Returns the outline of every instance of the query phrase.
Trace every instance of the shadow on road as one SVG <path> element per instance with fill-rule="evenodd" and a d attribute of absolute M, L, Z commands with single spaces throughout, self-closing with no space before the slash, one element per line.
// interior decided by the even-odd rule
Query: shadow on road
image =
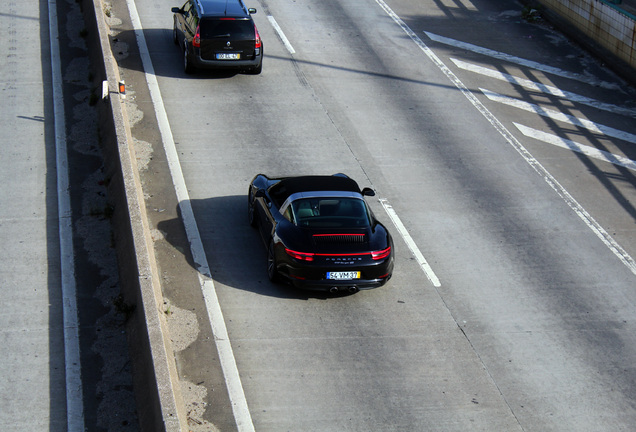
<path fill-rule="evenodd" d="M 216 283 L 266 296 L 293 299 L 325 299 L 336 298 L 351 295 L 347 293 L 335 294 L 299 290 L 285 283 L 276 284 L 269 281 L 266 269 L 266 249 L 257 230 L 251 227 L 247 220 L 247 197 L 234 195 L 214 198 L 195 200 L 189 202 L 194 212 L 201 240 L 203 244 L 211 276 Z M 186 255 L 187 262 L 194 268 L 205 275 L 206 269 L 193 261 L 191 252 L 179 241 L 180 233 L 184 230 L 180 208 L 176 209 L 180 217 L 159 222 L 157 228 L 164 233 L 166 240 Z"/>

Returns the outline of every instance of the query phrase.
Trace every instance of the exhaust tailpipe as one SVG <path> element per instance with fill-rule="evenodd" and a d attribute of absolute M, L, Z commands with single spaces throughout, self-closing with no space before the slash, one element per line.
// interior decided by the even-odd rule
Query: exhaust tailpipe
<path fill-rule="evenodd" d="M 338 287 L 331 287 L 329 290 L 330 293 L 334 294 L 338 292 L 339 291 Z"/>

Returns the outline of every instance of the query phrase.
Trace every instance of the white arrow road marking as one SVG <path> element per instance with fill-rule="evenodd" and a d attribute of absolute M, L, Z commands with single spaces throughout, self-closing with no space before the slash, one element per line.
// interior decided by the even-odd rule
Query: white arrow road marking
<path fill-rule="evenodd" d="M 591 76 L 584 76 L 546 65 L 500 52 L 459 41 L 441 36 L 428 32 L 424 32 L 430 39 L 436 42 L 470 51 L 490 57 L 527 67 L 544 72 L 585 83 L 590 85 L 603 87 L 609 89 L 620 90 L 617 84 L 601 81 Z"/>
<path fill-rule="evenodd" d="M 589 120 L 580 118 L 554 110 L 548 109 L 535 104 L 530 103 L 481 88 L 483 94 L 493 101 L 517 108 L 559 121 L 571 124 L 588 130 L 592 132 L 601 134 L 619 139 L 636 144 L 636 135 L 593 122 Z"/>
<path fill-rule="evenodd" d="M 492 69 L 451 58 L 452 61 L 461 69 L 499 80 L 508 82 L 514 85 L 518 85 L 532 91 L 540 92 L 582 104 L 613 113 L 632 117 L 636 117 L 636 110 L 602 102 L 570 92 L 564 91 L 556 87 L 521 78 Z"/>
<path fill-rule="evenodd" d="M 577 142 L 525 126 L 517 123 L 513 124 L 526 136 L 563 148 L 569 149 L 586 155 L 590 157 L 624 167 L 636 171 L 636 162 L 628 158 L 578 143 Z"/>

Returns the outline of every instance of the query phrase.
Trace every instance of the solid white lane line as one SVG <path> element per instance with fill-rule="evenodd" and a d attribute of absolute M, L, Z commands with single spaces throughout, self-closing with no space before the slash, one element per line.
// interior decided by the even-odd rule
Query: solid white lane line
<path fill-rule="evenodd" d="M 72 432 L 83 432 L 85 429 L 79 341 L 79 321 L 78 317 L 73 244 L 72 214 L 70 200 L 69 169 L 67 155 L 66 129 L 61 68 L 58 23 L 56 0 L 49 0 L 48 5 L 50 45 L 52 74 L 52 85 L 56 150 L 57 185 L 60 249 L 60 257 L 65 365 L 67 420 L 67 431 Z"/>
<path fill-rule="evenodd" d="M 594 233 L 619 259 L 625 265 L 636 275 L 636 262 L 569 193 L 528 151 L 510 132 L 477 98 L 441 60 L 389 7 L 383 0 L 375 0 L 394 21 L 413 41 L 424 53 L 490 123 L 504 138 L 565 202 L 575 213 Z"/>
<path fill-rule="evenodd" d="M 590 157 L 624 167 L 636 171 L 636 162 L 623 156 L 617 155 L 578 143 L 574 141 L 567 139 L 522 125 L 517 123 L 513 123 L 524 135 L 553 145 L 578 152 L 586 155 Z"/>
<path fill-rule="evenodd" d="M 274 29 L 277 33 L 284 45 L 286 47 L 290 54 L 294 54 L 295 52 L 294 48 L 293 47 L 289 41 L 273 16 L 269 15 L 267 17 L 271 24 Z"/>
<path fill-rule="evenodd" d="M 447 45 L 452 46 L 490 57 L 538 70 L 555 75 L 574 80 L 595 86 L 600 86 L 604 88 L 619 90 L 619 88 L 616 84 L 604 82 L 590 76 L 583 76 L 579 74 L 573 73 L 532 61 L 496 51 L 441 36 L 428 32 L 423 32 L 432 40 Z"/>
<path fill-rule="evenodd" d="M 588 130 L 592 132 L 616 138 L 636 144 L 636 135 L 593 122 L 589 120 L 580 118 L 554 110 L 548 109 L 535 104 L 530 103 L 481 88 L 483 94 L 493 101 L 500 103 L 530 112 L 562 122 L 571 124 Z"/>
<path fill-rule="evenodd" d="M 128 7 L 135 32 L 149 90 L 154 107 L 173 183 L 179 204 L 185 228 L 191 247 L 192 257 L 197 268 L 200 284 L 209 318 L 214 335 L 214 339 L 217 349 L 236 423 L 239 432 L 254 432 L 254 427 L 245 396 L 226 325 L 215 289 L 208 263 L 194 215 L 171 129 L 144 35 L 143 30 L 134 0 L 127 0 Z"/>
<path fill-rule="evenodd" d="M 386 212 L 400 234 L 415 257 L 419 265 L 424 272 L 431 283 L 436 287 L 440 287 L 441 284 L 438 278 L 432 269 L 403 224 L 393 208 L 386 199 L 379 199 Z"/>
<path fill-rule="evenodd" d="M 499 80 L 508 82 L 514 85 L 518 85 L 532 91 L 540 92 L 592 107 L 617 114 L 636 117 L 636 110 L 605 103 L 570 92 L 564 91 L 556 87 L 521 78 L 492 69 L 466 62 L 452 58 L 450 59 L 461 69 Z"/>

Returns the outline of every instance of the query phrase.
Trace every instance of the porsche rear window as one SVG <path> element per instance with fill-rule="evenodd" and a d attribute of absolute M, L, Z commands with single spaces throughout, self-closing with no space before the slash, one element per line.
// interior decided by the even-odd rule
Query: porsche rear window
<path fill-rule="evenodd" d="M 295 224 L 299 226 L 317 228 L 351 228 L 368 227 L 370 223 L 368 211 L 365 203 L 362 199 L 337 197 L 339 198 L 312 198 L 298 199 L 292 202 L 293 214 Z"/>
<path fill-rule="evenodd" d="M 249 40 L 255 38 L 254 26 L 250 20 L 244 19 L 205 19 L 205 17 L 200 24 L 201 37 L 205 39 L 220 38 L 229 38 L 233 40 Z"/>

